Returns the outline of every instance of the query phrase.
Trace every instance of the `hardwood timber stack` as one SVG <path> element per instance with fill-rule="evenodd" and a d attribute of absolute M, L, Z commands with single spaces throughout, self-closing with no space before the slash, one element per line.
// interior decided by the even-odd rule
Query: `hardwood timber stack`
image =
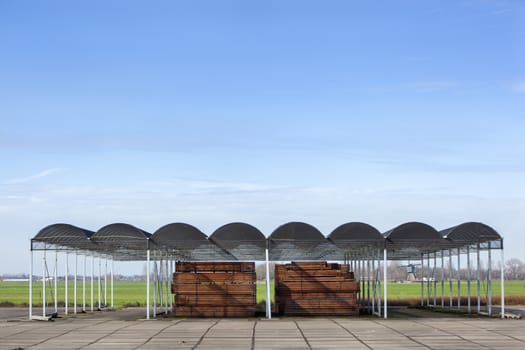
<path fill-rule="evenodd" d="M 177 262 L 173 280 L 172 291 L 175 295 L 175 303 L 173 312 L 176 316 L 195 317 L 249 317 L 254 316 L 256 300 L 256 287 L 255 264 L 250 262 Z"/>
<path fill-rule="evenodd" d="M 359 290 L 359 283 L 355 281 L 353 272 L 349 272 L 349 265 L 335 264 L 329 264 L 325 262 L 292 262 L 291 264 L 275 265 L 275 301 L 280 315 L 288 315 L 303 316 L 312 315 L 327 316 L 332 315 L 351 316 L 359 314 L 359 307 L 357 303 L 357 294 Z"/>

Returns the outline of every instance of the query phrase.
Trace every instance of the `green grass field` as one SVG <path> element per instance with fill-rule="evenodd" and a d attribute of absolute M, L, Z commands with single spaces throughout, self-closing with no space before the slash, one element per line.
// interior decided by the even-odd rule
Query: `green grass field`
<path fill-rule="evenodd" d="M 133 306 L 141 306 L 146 304 L 146 283 L 142 281 L 116 281 L 114 285 L 114 307 Z M 28 282 L 0 282 L 0 306 L 28 305 Z M 421 296 L 420 283 L 388 283 L 388 298 L 392 303 L 420 300 Z M 506 304 L 525 304 L 525 281 L 505 281 Z M 42 287 L 40 282 L 33 285 L 33 305 L 42 305 Z M 266 300 L 265 283 L 257 283 L 257 304 Z M 62 281 L 58 286 L 58 301 L 62 304 L 65 297 L 65 285 Z M 499 300 L 500 292 L 500 280 L 493 282 L 493 297 Z M 80 280 L 77 286 L 77 306 L 82 304 L 82 284 Z M 73 306 L 73 282 L 69 282 L 69 303 Z M 86 283 L 86 304 L 90 306 L 90 283 Z M 461 283 L 461 294 L 463 298 L 467 295 L 467 281 Z M 97 283 L 95 282 L 93 291 L 95 303 L 98 304 L 98 292 Z M 475 296 L 477 292 L 477 285 L 474 280 L 471 284 L 471 295 Z M 53 299 L 52 290 L 48 289 L 46 299 L 50 305 Z M 481 284 L 481 294 L 483 299 L 487 292 L 486 282 Z M 445 297 L 448 302 L 449 295 L 449 283 L 445 282 Z M 441 283 L 437 281 L 437 297 L 440 301 L 441 289 Z M 457 282 L 453 282 L 453 296 L 457 293 Z M 108 281 L 107 300 L 110 304 L 110 287 Z M 102 282 L 101 299 L 104 300 L 104 285 Z M 273 282 L 271 288 L 271 298 L 273 302 Z M 53 284 L 48 283 L 47 288 L 53 288 Z M 425 294 L 428 289 L 425 283 Z"/>

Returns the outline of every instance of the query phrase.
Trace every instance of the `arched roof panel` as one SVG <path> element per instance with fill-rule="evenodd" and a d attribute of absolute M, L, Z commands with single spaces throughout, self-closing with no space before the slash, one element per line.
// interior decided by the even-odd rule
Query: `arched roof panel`
<path fill-rule="evenodd" d="M 105 226 L 96 231 L 91 238 L 93 242 L 97 245 L 98 250 L 106 254 L 111 254 L 117 259 L 127 259 L 131 260 L 138 259 L 142 259 L 145 255 L 148 245 L 148 241 L 151 234 L 141 229 L 129 224 L 121 223 L 114 223 Z"/>
<path fill-rule="evenodd" d="M 341 225 L 333 230 L 328 239 L 346 254 L 347 258 L 363 258 L 373 256 L 377 256 L 379 253 L 379 249 L 384 246 L 384 238 L 378 230 L 372 226 L 368 224 L 360 222 L 351 222 Z"/>
<path fill-rule="evenodd" d="M 496 230 L 489 226 L 482 223 L 476 222 L 468 222 L 440 231 L 441 236 L 452 241 L 461 242 L 474 242 L 479 243 L 497 240 L 503 239 Z"/>
<path fill-rule="evenodd" d="M 360 222 L 349 222 L 341 225 L 332 231 L 328 238 L 333 241 L 364 242 L 374 242 L 378 241 L 382 242 L 384 239 L 380 232 L 374 227 L 368 224 Z"/>
<path fill-rule="evenodd" d="M 309 224 L 302 222 L 290 222 L 280 226 L 271 233 L 269 239 L 273 241 L 292 241 L 294 240 L 298 242 L 322 242 L 325 238 L 319 230 L 313 226 Z"/>
<path fill-rule="evenodd" d="M 189 261 L 237 260 L 234 256 L 208 239 L 205 234 L 194 226 L 184 223 L 171 223 L 160 228 L 152 235 L 151 240 L 155 247 L 159 249 L 169 251 L 177 255 L 178 259 Z"/>
<path fill-rule="evenodd" d="M 94 232 L 68 224 L 60 223 L 47 226 L 40 230 L 33 239 L 34 242 L 38 242 L 65 248 L 90 250 L 95 248 L 90 240 L 90 239 Z"/>
<path fill-rule="evenodd" d="M 153 233 L 151 240 L 158 246 L 163 246 L 171 248 L 190 249 L 195 248 L 203 244 L 207 244 L 207 236 L 196 227 L 186 223 L 170 223 L 160 228 Z"/>
<path fill-rule="evenodd" d="M 251 260 L 260 261 L 265 259 L 266 239 L 259 229 L 249 224 L 236 222 L 224 225 L 216 230 L 209 238 L 213 242 L 236 257 L 239 260 Z"/>
<path fill-rule="evenodd" d="M 495 229 L 485 224 L 478 222 L 468 222 L 440 231 L 440 233 L 445 240 L 450 243 L 451 246 L 464 249 L 467 246 L 477 245 L 481 249 L 487 249 L 491 248 L 498 249 L 503 249 L 503 239 Z"/>
<path fill-rule="evenodd" d="M 280 261 L 301 260 L 343 260 L 343 253 L 334 244 L 328 241 L 318 229 L 313 226 L 303 222 L 290 222 L 280 226 L 268 237 L 270 260 Z"/>
<path fill-rule="evenodd" d="M 422 255 L 438 251 L 449 247 L 450 243 L 443 239 L 439 233 L 432 226 L 418 222 L 410 222 L 398 226 L 382 234 L 386 239 L 385 243 L 387 248 L 389 259 L 419 259 Z"/>
<path fill-rule="evenodd" d="M 391 241 L 403 240 L 407 241 L 414 240 L 438 240 L 442 238 L 438 231 L 431 226 L 423 223 L 417 222 L 409 222 L 398 226 L 382 234 Z"/>

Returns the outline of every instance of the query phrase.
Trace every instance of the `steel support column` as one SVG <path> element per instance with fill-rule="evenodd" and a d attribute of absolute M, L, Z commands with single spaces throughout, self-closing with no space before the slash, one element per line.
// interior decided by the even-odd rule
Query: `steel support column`
<path fill-rule="evenodd" d="M 384 266 L 383 270 L 384 278 L 384 319 L 387 319 L 387 305 L 388 301 L 387 296 L 387 249 L 385 246 L 384 251 L 384 256 L 383 258 L 384 262 Z"/>
<path fill-rule="evenodd" d="M 33 256 L 32 241 L 30 241 L 30 260 L 29 279 L 29 320 L 31 320 L 32 318 L 33 294 L 33 287 L 32 283 L 33 275 Z"/>
<path fill-rule="evenodd" d="M 505 297 L 504 278 L 504 257 L 503 242 L 503 238 L 501 241 L 501 291 L 501 318 L 504 319 L 505 317 Z"/>
<path fill-rule="evenodd" d="M 265 260 L 266 288 L 266 317 L 267 319 L 271 319 L 272 315 L 271 308 L 271 296 L 270 287 L 269 256 L 269 251 L 268 246 L 265 251 Z"/>
<path fill-rule="evenodd" d="M 148 246 L 147 252 L 146 269 L 147 269 L 146 274 L 146 319 L 149 320 L 150 318 L 150 250 Z"/>
<path fill-rule="evenodd" d="M 65 259 L 66 263 L 65 270 L 65 294 L 64 307 L 64 311 L 65 315 L 68 315 L 68 277 L 69 273 L 68 260 L 68 255 L 69 255 L 66 251 L 66 255 Z"/>

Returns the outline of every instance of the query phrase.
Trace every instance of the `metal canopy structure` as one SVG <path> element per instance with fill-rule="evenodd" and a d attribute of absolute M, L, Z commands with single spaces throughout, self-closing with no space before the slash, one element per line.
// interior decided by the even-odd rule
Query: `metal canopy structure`
<path fill-rule="evenodd" d="M 176 259 L 190 261 L 265 261 L 265 248 L 269 249 L 270 261 L 310 260 L 338 260 L 374 257 L 379 251 L 387 247 L 389 260 L 419 259 L 423 255 L 440 252 L 453 248 L 463 248 L 478 245 L 483 249 L 502 249 L 503 238 L 493 228 L 482 223 L 468 222 L 438 232 L 431 226 L 418 222 L 405 223 L 381 234 L 377 229 L 368 224 L 360 222 L 350 222 L 339 226 L 326 237 L 315 227 L 303 222 L 289 222 L 278 227 L 267 237 L 257 228 L 246 223 L 229 223 L 219 228 L 209 236 L 190 224 L 184 223 L 172 223 L 159 228 L 153 234 L 129 224 L 116 223 L 105 226 L 95 232 L 64 223 L 50 225 L 40 230 L 31 241 L 31 250 L 84 251 L 89 254 L 100 254 L 118 261 L 137 261 L 146 260 L 146 250 L 161 251 L 168 254 Z"/>
<path fill-rule="evenodd" d="M 67 301 L 68 255 L 75 254 L 74 293 L 74 309 L 76 314 L 77 265 L 79 256 L 83 255 L 82 310 L 86 310 L 86 258 L 91 256 L 91 312 L 94 308 L 94 289 L 95 259 L 98 258 L 98 309 L 107 304 L 108 259 L 111 260 L 111 305 L 113 305 L 113 261 L 147 261 L 147 309 L 146 318 L 150 319 L 150 275 L 153 271 L 153 316 L 156 317 L 157 301 L 169 312 L 169 284 L 176 260 L 191 261 L 266 261 L 266 316 L 271 319 L 269 261 L 343 261 L 351 265 L 363 291 L 359 298 L 361 306 L 366 305 L 370 313 L 387 318 L 387 262 L 393 260 L 411 260 L 420 261 L 422 275 L 426 280 L 421 279 L 421 306 L 425 305 L 425 283 L 426 287 L 426 306 L 437 306 L 437 278 L 441 283 L 441 307 L 445 307 L 444 291 L 447 278 L 450 290 L 449 308 L 453 308 L 452 287 L 452 278 L 457 277 L 457 305 L 460 309 L 460 262 L 466 260 L 468 275 L 468 311 L 471 311 L 471 253 L 476 253 L 477 283 L 477 311 L 480 312 L 480 252 L 487 251 L 488 265 L 488 296 L 487 313 L 492 314 L 491 253 L 494 249 L 501 250 L 501 261 L 503 261 L 503 239 L 496 230 L 485 224 L 477 222 L 468 222 L 439 231 L 429 225 L 418 222 L 408 222 L 382 233 L 372 226 L 361 222 L 351 222 L 340 225 L 326 236 L 313 226 L 303 222 L 290 222 L 282 225 L 266 236 L 257 228 L 246 223 L 233 222 L 220 227 L 209 236 L 190 224 L 184 223 L 171 223 L 161 227 L 152 234 L 130 224 L 116 223 L 105 226 L 95 232 L 64 223 L 50 225 L 41 229 L 31 240 L 30 291 L 29 314 L 32 319 L 32 300 L 33 252 L 42 252 L 42 298 L 45 306 L 46 283 L 48 279 L 54 280 L 55 308 L 57 313 L 57 279 L 58 253 L 65 253 L 65 293 Z M 55 251 L 54 278 L 49 273 L 45 254 L 49 251 Z M 504 312 L 504 283 L 502 270 L 501 274 L 502 316 Z M 452 277 L 452 256 L 457 257 L 457 275 Z M 104 295 L 102 299 L 102 260 L 105 260 Z M 449 277 L 445 278 L 444 260 L 448 257 Z M 383 304 L 381 297 L 381 287 L 383 287 Z M 42 318 L 46 317 L 44 306 Z M 436 274 L 441 270 L 441 278 Z"/>

